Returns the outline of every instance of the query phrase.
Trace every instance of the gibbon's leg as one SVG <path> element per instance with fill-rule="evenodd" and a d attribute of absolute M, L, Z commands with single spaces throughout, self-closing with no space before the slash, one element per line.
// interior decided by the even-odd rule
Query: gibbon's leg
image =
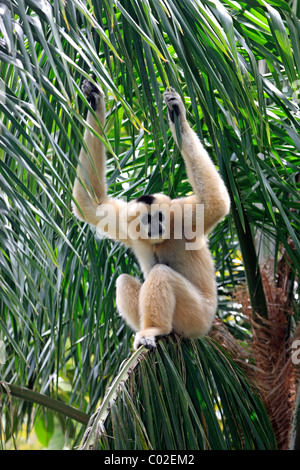
<path fill-rule="evenodd" d="M 155 337 L 168 334 L 173 330 L 177 333 L 189 338 L 198 338 L 208 332 L 215 314 L 217 304 L 215 295 L 206 296 L 189 281 L 181 275 L 166 265 L 158 264 L 153 268 L 140 290 L 139 303 L 139 310 L 141 317 L 141 328 L 136 335 L 133 348 L 137 349 L 142 344 L 151 349 L 156 347 Z"/>
<path fill-rule="evenodd" d="M 172 88 L 164 92 L 164 100 L 168 107 L 169 123 L 175 142 L 177 139 L 175 125 L 175 113 L 178 118 L 180 129 L 182 145 L 180 150 L 185 162 L 188 178 L 196 196 L 188 198 L 190 203 L 197 203 L 204 204 L 204 232 L 206 233 L 212 229 L 214 225 L 224 217 L 229 211 L 230 205 L 230 201 L 228 193 L 223 181 L 204 147 L 196 134 L 189 125 L 186 118 L 186 111 L 179 94 Z"/>
<path fill-rule="evenodd" d="M 105 172 L 106 157 L 104 145 L 101 140 L 88 129 L 86 129 L 84 135 L 84 140 L 90 152 L 88 155 L 83 147 L 80 152 L 78 169 L 73 191 L 73 195 L 79 207 L 73 203 L 73 209 L 75 214 L 78 218 L 96 226 L 99 220 L 96 216 L 96 211 L 99 205 L 106 197 Z M 104 94 L 102 90 L 93 85 L 90 81 L 84 80 L 82 86 L 82 90 L 90 103 L 102 127 L 104 126 L 105 120 L 105 105 Z M 87 117 L 87 122 L 98 134 L 102 134 L 94 115 L 89 111 Z"/>
<path fill-rule="evenodd" d="M 134 331 L 138 331 L 140 327 L 139 306 L 139 297 L 141 286 L 141 284 L 138 280 L 127 274 L 123 274 L 118 277 L 116 284 L 116 300 L 117 308 L 120 314 Z"/>

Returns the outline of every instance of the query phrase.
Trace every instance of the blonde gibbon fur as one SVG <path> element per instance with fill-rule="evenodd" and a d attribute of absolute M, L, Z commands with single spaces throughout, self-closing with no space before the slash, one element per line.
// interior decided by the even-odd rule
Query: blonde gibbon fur
<path fill-rule="evenodd" d="M 197 338 L 209 332 L 217 307 L 217 295 L 215 275 L 212 257 L 207 245 L 207 236 L 214 226 L 229 212 L 230 204 L 226 188 L 213 163 L 196 134 L 187 123 L 185 108 L 178 93 L 172 89 L 165 91 L 164 98 L 168 111 L 170 129 L 177 143 L 176 119 L 180 129 L 181 141 L 181 153 L 184 160 L 189 181 L 193 189 L 194 195 L 171 200 L 164 194 L 145 195 L 129 202 L 108 196 L 105 181 L 106 158 L 104 145 L 99 137 L 105 124 L 105 102 L 103 92 L 86 79 L 81 87 L 95 112 L 95 116 L 89 110 L 87 120 L 90 129 L 85 130 L 84 139 L 89 152 L 82 148 L 73 193 L 75 203 L 73 207 L 75 215 L 82 220 L 94 226 L 107 237 L 117 240 L 131 248 L 139 263 L 144 276 L 144 283 L 127 274 L 121 274 L 116 283 L 116 302 L 119 313 L 136 333 L 134 344 L 135 349 L 142 345 L 152 349 L 156 347 L 156 337 L 167 335 L 173 331 L 188 338 Z M 196 249 L 187 249 L 187 240 L 183 231 L 183 210 L 178 216 L 178 208 L 190 211 L 190 230 L 200 220 L 196 208 L 198 204 L 203 204 L 203 232 L 192 240 L 197 243 Z M 140 230 L 140 235 L 131 235 L 129 224 L 136 221 L 135 227 Z M 164 237 L 165 229 L 164 220 L 169 217 L 169 236 Z M 155 221 L 151 210 L 154 206 L 161 208 Z M 181 237 L 175 235 L 175 227 L 181 227 Z"/>

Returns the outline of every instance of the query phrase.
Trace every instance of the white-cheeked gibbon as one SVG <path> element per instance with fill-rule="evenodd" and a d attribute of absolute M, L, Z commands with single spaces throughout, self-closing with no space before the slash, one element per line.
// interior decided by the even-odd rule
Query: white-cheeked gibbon
<path fill-rule="evenodd" d="M 193 195 L 172 199 L 163 194 L 144 195 L 129 202 L 111 197 L 107 193 L 105 177 L 106 163 L 105 147 L 97 135 L 101 133 L 105 123 L 105 104 L 104 93 L 90 81 L 84 80 L 82 90 L 95 113 L 88 112 L 87 123 L 95 132 L 85 129 L 84 139 L 89 152 L 82 148 L 73 193 L 74 198 L 73 211 L 78 218 L 94 226 L 107 237 L 118 241 L 131 248 L 138 261 L 144 276 L 144 283 L 127 274 L 122 274 L 118 277 L 116 285 L 116 303 L 118 311 L 127 323 L 136 333 L 134 344 L 135 349 L 142 345 L 152 349 L 156 347 L 156 337 L 169 335 L 172 331 L 187 338 L 197 338 L 208 333 L 217 309 L 217 291 L 213 260 L 207 245 L 207 236 L 214 226 L 229 212 L 230 202 L 227 190 L 213 163 L 196 134 L 189 125 L 186 118 L 186 111 L 179 94 L 172 88 L 165 91 L 164 100 L 167 105 L 170 129 L 176 142 L 179 134 L 181 146 L 180 150 L 185 162 L 187 175 L 193 190 Z"/>

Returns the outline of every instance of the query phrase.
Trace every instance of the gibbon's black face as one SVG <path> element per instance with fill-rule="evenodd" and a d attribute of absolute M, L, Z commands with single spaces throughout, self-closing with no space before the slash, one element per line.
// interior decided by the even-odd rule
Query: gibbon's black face
<path fill-rule="evenodd" d="M 142 215 L 141 219 L 141 223 L 146 230 L 147 236 L 151 239 L 160 239 L 165 232 L 165 228 L 163 224 L 165 217 L 161 210 L 156 210 L 155 212 L 152 210 Z M 143 195 L 137 199 L 137 202 L 143 202 L 145 205 L 150 206 L 155 202 L 155 197 L 151 195 Z"/>

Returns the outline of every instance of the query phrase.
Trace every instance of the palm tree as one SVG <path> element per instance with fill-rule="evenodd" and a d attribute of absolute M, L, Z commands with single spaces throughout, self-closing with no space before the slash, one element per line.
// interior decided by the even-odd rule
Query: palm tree
<path fill-rule="evenodd" d="M 46 446 L 59 424 L 73 446 L 89 441 L 94 424 L 101 423 L 113 433 L 122 449 L 134 435 L 138 448 L 275 448 L 272 428 L 279 448 L 287 448 L 296 392 L 296 372 L 291 348 L 299 336 L 299 314 L 296 289 L 299 272 L 299 207 L 297 187 L 299 180 L 299 60 L 300 11 L 291 2 L 255 0 L 248 2 L 193 0 L 91 1 L 2 0 L 0 7 L 0 109 L 1 251 L 0 371 L 3 394 L 1 442 L 17 435 L 25 422 L 27 434 L 33 427 Z M 217 164 L 231 196 L 232 212 L 211 234 L 210 245 L 215 256 L 220 301 L 216 325 L 211 337 L 195 342 L 162 341 L 155 355 L 144 354 L 121 389 L 118 381 L 125 378 L 120 367 L 124 360 L 131 364 L 131 333 L 115 314 L 114 283 L 120 272 L 141 273 L 129 251 L 109 241 L 96 239 L 91 229 L 75 220 L 71 212 L 72 190 L 85 123 L 86 103 L 80 88 L 82 80 L 91 76 L 100 84 L 107 94 L 108 110 L 105 144 L 107 148 L 109 192 L 124 198 L 163 190 L 171 196 L 187 194 L 190 190 L 180 155 L 168 130 L 161 92 L 170 85 L 179 90 L 186 103 L 189 119 Z M 103 402 L 114 376 L 118 398 L 108 414 Z M 96 447 L 110 448 L 111 443 L 101 434 L 92 432 Z M 160 439 L 158 420 L 162 417 L 172 430 Z M 292 442 L 299 443 L 299 424 L 295 418 Z M 175 387 L 181 391 L 172 403 L 167 392 Z M 142 408 L 152 412 L 153 419 L 146 423 Z M 130 434 L 123 436 L 121 430 L 130 419 Z M 178 412 L 170 422 L 170 414 L 177 402 Z M 86 432 L 84 426 L 98 409 Z M 163 410 L 153 403 L 153 393 Z M 233 419 L 234 410 L 240 419 Z"/>

